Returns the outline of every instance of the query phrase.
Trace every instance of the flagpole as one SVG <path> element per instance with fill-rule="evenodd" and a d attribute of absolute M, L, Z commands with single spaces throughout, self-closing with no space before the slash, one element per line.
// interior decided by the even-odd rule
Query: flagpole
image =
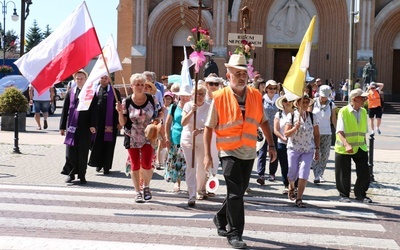
<path fill-rule="evenodd" d="M 105 57 L 104 56 L 103 50 L 101 50 L 101 55 L 103 59 L 103 61 L 107 71 L 108 76 L 110 80 L 111 85 L 110 83 L 116 102 L 118 102 L 118 98 L 114 87 L 114 83 L 111 77 L 110 73 L 106 60 L 104 60 Z M 86 4 L 86 1 L 83 1 L 83 3 L 87 11 L 90 21 L 91 22 L 96 35 L 96 38 L 99 45 L 100 43 L 98 39 L 97 33 L 95 28 L 89 11 Z"/>
<path fill-rule="evenodd" d="M 119 71 L 121 75 L 122 80 L 125 92 L 125 95 L 128 96 L 128 94 L 127 90 L 126 85 L 123 74 L 122 75 L 122 71 L 123 70 Z"/>

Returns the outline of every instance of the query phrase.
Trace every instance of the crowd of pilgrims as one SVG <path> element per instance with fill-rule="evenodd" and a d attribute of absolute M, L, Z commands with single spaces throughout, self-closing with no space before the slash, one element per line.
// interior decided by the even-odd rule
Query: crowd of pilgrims
<path fill-rule="evenodd" d="M 165 180 L 172 183 L 175 192 L 181 192 L 182 180 L 186 182 L 188 197 L 188 206 L 195 206 L 197 200 L 201 200 L 214 195 L 215 190 L 207 189 L 207 181 L 217 175 L 219 162 L 214 133 L 211 141 L 213 165 L 204 166 L 203 131 L 214 92 L 227 86 L 226 80 L 213 73 L 198 82 L 197 88 L 168 82 L 168 76 L 161 76 L 161 82 L 157 82 L 155 73 L 147 71 L 130 76 L 130 88 L 125 88 L 126 98 L 122 99 L 119 91 L 111 86 L 109 76 L 103 76 L 100 80 L 92 103 L 87 111 L 76 111 L 79 101 L 78 96 L 87 78 L 87 73 L 81 70 L 74 74 L 75 86 L 71 86 L 66 96 L 60 122 L 60 134 L 65 136 L 66 152 L 66 161 L 61 173 L 68 176 L 65 182 L 72 183 L 77 177 L 82 185 L 87 183 L 85 176 L 88 165 L 105 174 L 109 174 L 112 167 L 117 135 L 123 130 L 124 146 L 127 150 L 126 172 L 130 174 L 135 192 L 135 202 L 142 203 L 152 199 L 150 184 L 154 169 L 163 170 Z M 257 89 L 263 96 L 264 114 L 269 122 L 279 159 L 271 163 L 267 161 L 268 145 L 260 129 L 258 134 L 257 151 L 257 183 L 264 186 L 266 181 L 275 181 L 279 163 L 281 169 L 282 191 L 290 199 L 301 197 L 305 189 L 310 169 L 314 175 L 314 183 L 318 184 L 324 182 L 324 173 L 329 155 L 331 143 L 331 124 L 336 124 L 335 106 L 332 99 L 330 86 L 317 86 L 317 90 L 307 87 L 303 98 L 296 101 L 288 101 L 280 84 L 273 80 L 265 81 L 257 71 L 249 83 L 249 86 Z M 306 164 L 299 164 L 299 157 Z M 300 126 L 299 119 L 306 121 Z M 313 151 L 317 144 L 319 152 Z M 292 155 L 288 156 L 288 147 Z"/>

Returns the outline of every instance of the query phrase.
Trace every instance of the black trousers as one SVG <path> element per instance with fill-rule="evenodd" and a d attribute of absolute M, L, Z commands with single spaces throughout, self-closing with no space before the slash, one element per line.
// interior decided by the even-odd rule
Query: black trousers
<path fill-rule="evenodd" d="M 340 196 L 345 197 L 349 197 L 351 189 L 351 160 L 355 161 L 356 172 L 357 178 L 354 187 L 354 193 L 356 198 L 360 199 L 364 198 L 369 187 L 370 179 L 370 172 L 368 164 L 368 153 L 360 149 L 359 148 L 357 153 L 352 155 L 341 154 L 335 153 L 335 167 L 336 187 L 339 192 Z"/>
<path fill-rule="evenodd" d="M 222 226 L 228 225 L 227 232 L 228 230 L 228 239 L 237 236 L 242 237 L 245 222 L 244 205 L 243 195 L 248 186 L 253 165 L 255 159 L 249 160 L 242 160 L 235 157 L 224 157 L 220 158 L 227 189 L 227 195 L 220 210 L 217 213 L 218 224 Z"/>

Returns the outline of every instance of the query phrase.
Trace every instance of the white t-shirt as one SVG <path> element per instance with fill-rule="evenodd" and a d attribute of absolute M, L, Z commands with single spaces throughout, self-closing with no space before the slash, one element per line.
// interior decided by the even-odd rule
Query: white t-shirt
<path fill-rule="evenodd" d="M 315 98 L 315 104 L 314 102 L 313 112 L 317 118 L 319 123 L 319 131 L 321 135 L 330 135 L 331 133 L 331 116 L 332 112 L 336 107 L 334 103 L 332 101 L 332 107 L 330 106 L 329 102 L 331 101 L 327 100 L 326 104 L 322 105 L 320 102 L 319 98 Z"/>
<path fill-rule="evenodd" d="M 283 136 L 284 134 L 285 127 L 287 120 L 287 114 L 283 111 L 278 111 L 275 115 L 275 119 L 279 119 L 279 122 L 280 132 Z M 278 143 L 287 144 L 287 142 L 282 141 L 278 136 Z"/>
<path fill-rule="evenodd" d="M 50 93 L 50 89 L 44 92 L 40 95 L 39 94 L 37 90 L 31 85 L 30 84 L 31 89 L 32 87 L 34 91 L 33 96 L 33 101 L 49 101 L 51 100 Z"/>
<path fill-rule="evenodd" d="M 196 129 L 200 129 L 205 127 L 205 124 L 208 113 L 210 107 L 209 103 L 204 102 L 202 106 L 198 107 L 197 106 L 196 117 Z M 181 137 L 181 145 L 184 146 L 188 146 L 192 145 L 193 140 L 192 133 L 194 126 L 193 127 L 194 122 L 193 119 L 193 115 L 190 119 L 189 123 L 185 126 L 184 125 L 182 130 Z M 190 112 L 193 106 L 193 102 L 191 101 L 184 104 L 183 110 L 186 114 Z M 198 144 L 204 144 L 203 135 L 201 134 L 197 136 L 196 135 L 196 139 L 195 143 Z"/>

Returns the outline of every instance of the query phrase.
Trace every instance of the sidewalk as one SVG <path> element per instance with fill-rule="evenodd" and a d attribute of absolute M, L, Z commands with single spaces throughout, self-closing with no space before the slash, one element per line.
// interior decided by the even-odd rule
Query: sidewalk
<path fill-rule="evenodd" d="M 64 138 L 59 135 L 58 130 L 59 114 L 49 118 L 49 129 L 38 131 L 33 117 L 27 117 L 27 132 L 19 132 L 19 147 L 21 154 L 12 154 L 14 145 L 14 132 L 0 131 L 0 183 L 34 185 L 57 186 L 65 187 L 65 176 L 60 174 L 65 158 L 65 147 L 63 143 Z M 374 201 L 379 203 L 400 204 L 400 136 L 397 129 L 399 115 L 385 115 L 381 129 L 384 134 L 375 136 L 374 173 L 377 182 L 371 184 L 368 194 Z M 87 188 L 101 188 L 133 190 L 131 180 L 122 171 L 128 154 L 122 145 L 123 137 L 119 135 L 117 143 L 112 174 L 108 176 L 96 172 L 94 168 L 88 167 L 87 179 L 88 183 Z M 334 152 L 332 149 L 325 175 L 326 183 L 319 185 L 312 184 L 313 175 L 311 172 L 304 199 L 331 200 L 338 200 L 338 195 L 335 187 L 334 176 Z M 263 187 L 256 184 L 256 174 L 254 170 L 250 181 L 250 196 L 260 196 L 276 198 L 286 198 L 282 194 L 283 187 L 280 176 L 280 169 L 278 169 L 276 182 L 268 182 Z M 163 171 L 155 170 L 151 185 L 154 192 L 172 192 L 174 183 L 168 183 L 163 180 Z M 223 177 L 219 174 L 220 184 L 217 195 L 223 196 L 226 192 Z M 182 189 L 186 191 L 186 184 L 182 183 Z M 354 184 L 355 174 L 353 170 L 353 182 Z M 186 195 L 183 191 L 181 195 Z"/>

